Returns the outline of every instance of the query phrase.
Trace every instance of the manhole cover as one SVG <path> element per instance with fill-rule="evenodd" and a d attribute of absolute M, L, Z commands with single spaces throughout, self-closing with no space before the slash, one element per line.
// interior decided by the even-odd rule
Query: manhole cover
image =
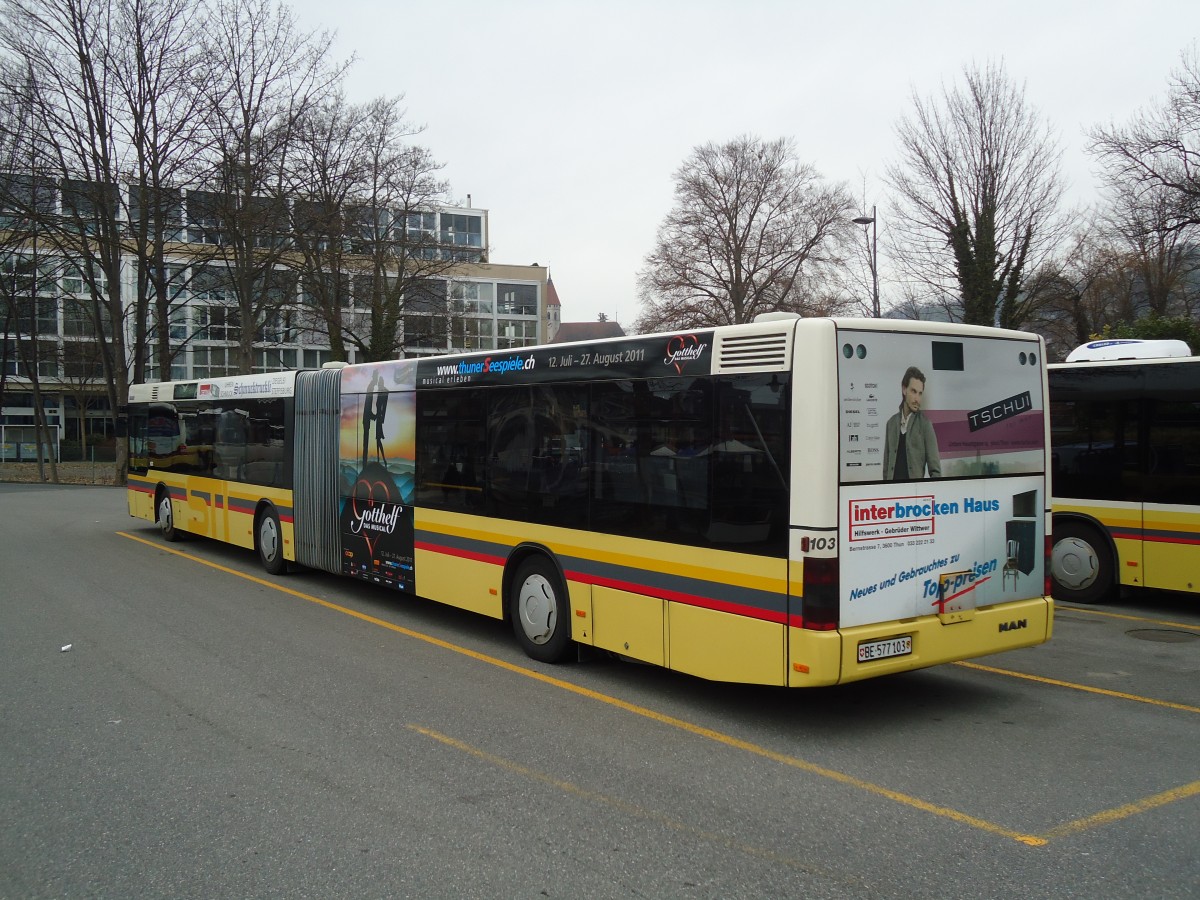
<path fill-rule="evenodd" d="M 1126 632 L 1130 636 L 1142 640 L 1167 643 L 1183 643 L 1194 640 L 1200 639 L 1200 634 L 1180 630 L 1158 629 L 1139 629 Z"/>

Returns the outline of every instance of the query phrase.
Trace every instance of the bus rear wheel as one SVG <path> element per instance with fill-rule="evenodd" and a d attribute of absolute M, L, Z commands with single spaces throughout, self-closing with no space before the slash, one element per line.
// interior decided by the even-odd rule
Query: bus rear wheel
<path fill-rule="evenodd" d="M 285 574 L 287 564 L 283 552 L 282 532 L 278 516 L 273 508 L 266 508 L 259 515 L 256 525 L 256 543 L 262 565 L 269 574 L 276 575 Z"/>
<path fill-rule="evenodd" d="M 1055 599 L 1086 604 L 1095 604 L 1107 600 L 1115 590 L 1114 566 L 1112 555 L 1097 528 L 1079 522 L 1069 522 L 1055 528 L 1051 560 L 1052 592 Z"/>
<path fill-rule="evenodd" d="M 157 512 L 156 521 L 160 529 L 163 539 L 169 542 L 174 542 L 180 540 L 180 532 L 175 526 L 173 515 L 173 507 L 169 491 L 163 487 L 157 494 L 156 505 Z"/>
<path fill-rule="evenodd" d="M 545 556 L 531 556 L 520 564 L 514 576 L 510 593 L 510 612 L 514 634 L 527 655 L 536 660 L 548 663 L 557 663 L 565 660 L 571 647 L 569 611 L 566 590 L 554 565 Z"/>

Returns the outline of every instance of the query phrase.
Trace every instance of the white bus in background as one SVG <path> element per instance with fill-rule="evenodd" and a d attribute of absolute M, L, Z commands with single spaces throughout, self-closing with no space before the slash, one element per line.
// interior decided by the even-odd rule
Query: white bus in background
<path fill-rule="evenodd" d="M 1049 371 L 1053 485 L 1053 547 L 1051 568 L 1055 598 L 1091 604 L 1112 598 L 1122 586 L 1200 592 L 1200 361 L 1183 341 L 1147 340 L 1101 340 L 1082 345 Z"/>

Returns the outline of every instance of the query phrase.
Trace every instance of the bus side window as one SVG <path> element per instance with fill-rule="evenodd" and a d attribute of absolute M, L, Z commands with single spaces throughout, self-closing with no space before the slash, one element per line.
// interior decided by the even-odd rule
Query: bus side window
<path fill-rule="evenodd" d="M 1149 457 L 1145 497 L 1146 502 L 1196 505 L 1200 503 L 1200 401 L 1150 400 L 1146 407 L 1150 424 L 1148 436 Z"/>
<path fill-rule="evenodd" d="M 712 516 L 708 536 L 714 544 L 755 545 L 765 551 L 778 555 L 786 554 L 789 485 L 787 452 L 788 398 L 786 376 L 747 375 L 719 379 L 717 436 L 712 448 L 713 468 Z"/>
<path fill-rule="evenodd" d="M 418 396 L 417 429 L 417 474 L 416 503 L 442 509 L 479 511 L 484 499 L 482 479 L 486 467 L 485 402 L 479 390 L 447 390 L 426 392 Z"/>
<path fill-rule="evenodd" d="M 1139 445 L 1137 421 L 1132 401 L 1103 399 L 1071 399 L 1053 403 L 1051 414 L 1055 429 L 1052 471 L 1056 496 L 1093 496 L 1097 499 L 1141 500 L 1138 467 Z"/>
<path fill-rule="evenodd" d="M 591 502 L 592 528 L 637 537 L 659 538 L 697 545 L 705 545 L 711 498 L 713 395 L 711 379 L 686 377 L 600 383 L 592 385 L 590 418 L 592 473 Z"/>
<path fill-rule="evenodd" d="M 149 462 L 147 443 L 147 435 L 148 421 L 147 410 L 143 407 L 134 407 L 129 410 L 128 425 L 129 459 L 128 463 L 130 471 L 143 474 L 148 470 Z"/>

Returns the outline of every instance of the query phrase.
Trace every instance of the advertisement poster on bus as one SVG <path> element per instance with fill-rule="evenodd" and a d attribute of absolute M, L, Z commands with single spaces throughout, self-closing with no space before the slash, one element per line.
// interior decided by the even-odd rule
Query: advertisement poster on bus
<path fill-rule="evenodd" d="M 415 489 L 415 360 L 401 360 L 373 365 L 348 367 L 342 373 L 339 470 L 343 559 L 343 573 L 411 593 L 414 589 L 414 523 L 412 503 Z"/>
<path fill-rule="evenodd" d="M 842 482 L 899 481 L 1039 472 L 1045 469 L 1044 423 L 1045 405 L 1042 395 L 1042 369 L 1038 342 L 964 337 L 945 339 L 935 336 L 840 330 L 839 335 L 840 471 Z M 895 465 L 905 450 L 904 472 Z"/>
<path fill-rule="evenodd" d="M 946 614 L 1011 600 L 1042 596 L 1044 584 L 1044 484 L 1040 475 L 892 485 L 848 485 L 841 490 L 842 518 L 839 540 L 843 549 L 841 623 L 845 627 L 933 614 Z"/>
<path fill-rule="evenodd" d="M 965 615 L 978 606 L 1042 595 L 1044 585 L 1045 471 L 1045 405 L 1042 393 L 1042 363 L 1037 342 L 839 331 L 840 450 L 840 542 L 843 554 L 841 624 L 851 626 L 932 614 Z"/>
<path fill-rule="evenodd" d="M 456 387 L 572 381 L 587 381 L 598 378 L 644 378 L 706 375 L 711 372 L 714 332 L 709 329 L 689 333 L 631 338 L 584 345 L 566 344 L 548 347 L 516 348 L 476 354 L 461 358 L 428 357 L 419 362 L 415 384 L 420 388 Z"/>

